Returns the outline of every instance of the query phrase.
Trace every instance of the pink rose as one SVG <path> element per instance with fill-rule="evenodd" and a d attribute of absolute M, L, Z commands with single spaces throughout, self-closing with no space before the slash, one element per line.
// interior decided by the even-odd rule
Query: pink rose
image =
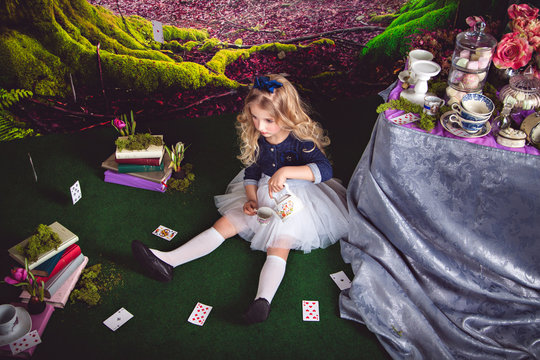
<path fill-rule="evenodd" d="M 515 32 L 525 32 L 525 30 L 529 23 L 529 20 L 522 18 L 518 18 L 513 20 L 510 22 L 510 28 Z"/>
<path fill-rule="evenodd" d="M 504 35 L 498 45 L 493 58 L 493 62 L 496 67 L 505 69 L 507 68 L 511 68 L 516 70 L 526 65 L 532 57 L 533 49 L 529 44 L 526 37 L 518 32 L 510 33 Z"/>
<path fill-rule="evenodd" d="M 538 15 L 539 11 L 539 9 L 530 7 L 530 6 L 526 4 L 522 4 L 518 5 L 516 4 L 512 4 L 508 9 L 508 14 L 511 19 L 522 18 L 529 20 L 535 19 Z"/>

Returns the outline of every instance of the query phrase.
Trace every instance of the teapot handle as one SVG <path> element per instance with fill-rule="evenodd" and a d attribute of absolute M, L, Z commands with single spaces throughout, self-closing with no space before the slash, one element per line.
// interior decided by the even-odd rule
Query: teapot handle
<path fill-rule="evenodd" d="M 286 182 L 283 189 L 277 192 L 278 193 L 283 192 L 281 191 L 286 190 L 286 192 L 292 195 L 292 193 L 289 188 L 289 186 Z M 271 195 L 272 199 L 276 202 L 277 205 L 278 201 L 274 195 L 273 197 L 274 192 L 272 192 L 272 197 Z"/>

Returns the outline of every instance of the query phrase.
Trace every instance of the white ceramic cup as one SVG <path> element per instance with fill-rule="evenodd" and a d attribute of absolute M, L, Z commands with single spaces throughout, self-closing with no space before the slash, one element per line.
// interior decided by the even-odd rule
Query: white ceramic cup
<path fill-rule="evenodd" d="M 416 82 L 416 75 L 412 68 L 412 66 L 415 62 L 423 60 L 426 61 L 432 61 L 433 57 L 434 57 L 433 54 L 426 50 L 420 49 L 415 49 L 411 51 L 410 51 L 408 55 L 408 65 L 409 75 L 412 81 L 412 83 Z"/>
<path fill-rule="evenodd" d="M 2 304 L 0 307 L 0 335 L 5 335 L 11 333 L 15 325 L 17 318 L 16 313 L 16 309 L 13 305 L 9 304 Z"/>
<path fill-rule="evenodd" d="M 433 54 L 426 50 L 420 49 L 415 49 L 411 51 L 410 50 L 408 60 L 409 64 L 408 65 L 409 69 L 411 69 L 412 64 L 417 61 L 422 60 L 430 61 L 433 60 Z"/>
<path fill-rule="evenodd" d="M 262 225 L 266 225 L 270 222 L 272 217 L 274 213 L 274 210 L 269 207 L 260 207 L 257 211 L 257 218 L 258 222 Z"/>
<path fill-rule="evenodd" d="M 469 134 L 476 134 L 484 128 L 485 124 L 488 120 L 487 118 L 484 120 L 479 121 L 473 120 L 468 120 L 461 117 L 457 114 L 451 114 L 448 119 L 450 123 L 456 124 Z"/>

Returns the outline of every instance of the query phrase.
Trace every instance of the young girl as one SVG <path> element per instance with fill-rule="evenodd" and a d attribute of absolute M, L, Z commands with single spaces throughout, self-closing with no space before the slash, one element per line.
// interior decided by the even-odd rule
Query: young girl
<path fill-rule="evenodd" d="M 215 196 L 215 203 L 222 216 L 214 225 L 181 246 L 169 252 L 150 249 L 137 240 L 132 243 L 133 254 L 151 277 L 161 281 L 171 281 L 173 268 L 208 254 L 217 248 L 224 240 L 237 234 L 251 243 L 251 249 L 266 251 L 267 257 L 260 273 L 258 289 L 255 298 L 243 317 L 247 323 L 261 322 L 267 319 L 270 311 L 270 304 L 284 276 L 288 254 L 291 249 L 309 252 L 313 249 L 327 247 L 347 234 L 348 216 L 345 197 L 346 189 L 332 177 L 332 168 L 322 149 L 331 142 L 324 134 L 322 128 L 307 115 L 305 107 L 293 85 L 281 75 L 259 76 L 246 98 L 243 110 L 237 118 L 241 146 L 239 158 L 246 167 L 230 182 L 225 195 Z M 263 225 L 257 220 L 257 210 L 262 206 L 273 208 L 276 204 L 274 197 L 278 199 L 288 191 L 303 203 L 303 208 L 291 215 L 284 221 L 274 213 L 269 224 Z"/>

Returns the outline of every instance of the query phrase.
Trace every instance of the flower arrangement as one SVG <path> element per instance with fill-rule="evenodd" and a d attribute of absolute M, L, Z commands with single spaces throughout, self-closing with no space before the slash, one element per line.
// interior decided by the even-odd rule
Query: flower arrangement
<path fill-rule="evenodd" d="M 33 297 L 37 297 L 40 301 L 44 301 L 44 282 L 41 280 L 37 281 L 34 275 L 28 268 L 28 262 L 25 257 L 25 268 L 15 268 L 11 270 L 11 275 L 4 278 L 4 282 L 18 287 L 22 286 Z"/>
<path fill-rule="evenodd" d="M 183 161 L 184 157 L 185 151 L 189 146 L 185 147 L 184 143 L 180 142 L 177 142 L 175 146 L 171 146 L 171 148 L 165 146 L 165 150 L 166 150 L 171 159 L 171 162 L 170 167 L 172 167 L 175 172 L 180 172 L 181 170 L 181 162 Z"/>
<path fill-rule="evenodd" d="M 510 32 L 506 33 L 501 39 L 498 44 L 493 58 L 493 62 L 496 67 L 500 69 L 512 69 L 517 70 L 529 64 L 532 65 L 535 76 L 540 78 L 540 74 L 538 70 L 540 67 L 540 20 L 538 19 L 539 9 L 525 4 L 512 4 L 508 9 L 508 14 L 511 20 L 508 25 Z"/>
<path fill-rule="evenodd" d="M 134 117 L 133 111 L 131 109 L 130 114 L 130 118 L 129 122 L 128 119 L 127 114 L 123 114 L 119 117 L 121 118 L 116 118 L 112 120 L 111 121 L 112 126 L 121 134 L 119 135 L 126 136 L 133 135 L 135 134 L 136 124 Z"/>

